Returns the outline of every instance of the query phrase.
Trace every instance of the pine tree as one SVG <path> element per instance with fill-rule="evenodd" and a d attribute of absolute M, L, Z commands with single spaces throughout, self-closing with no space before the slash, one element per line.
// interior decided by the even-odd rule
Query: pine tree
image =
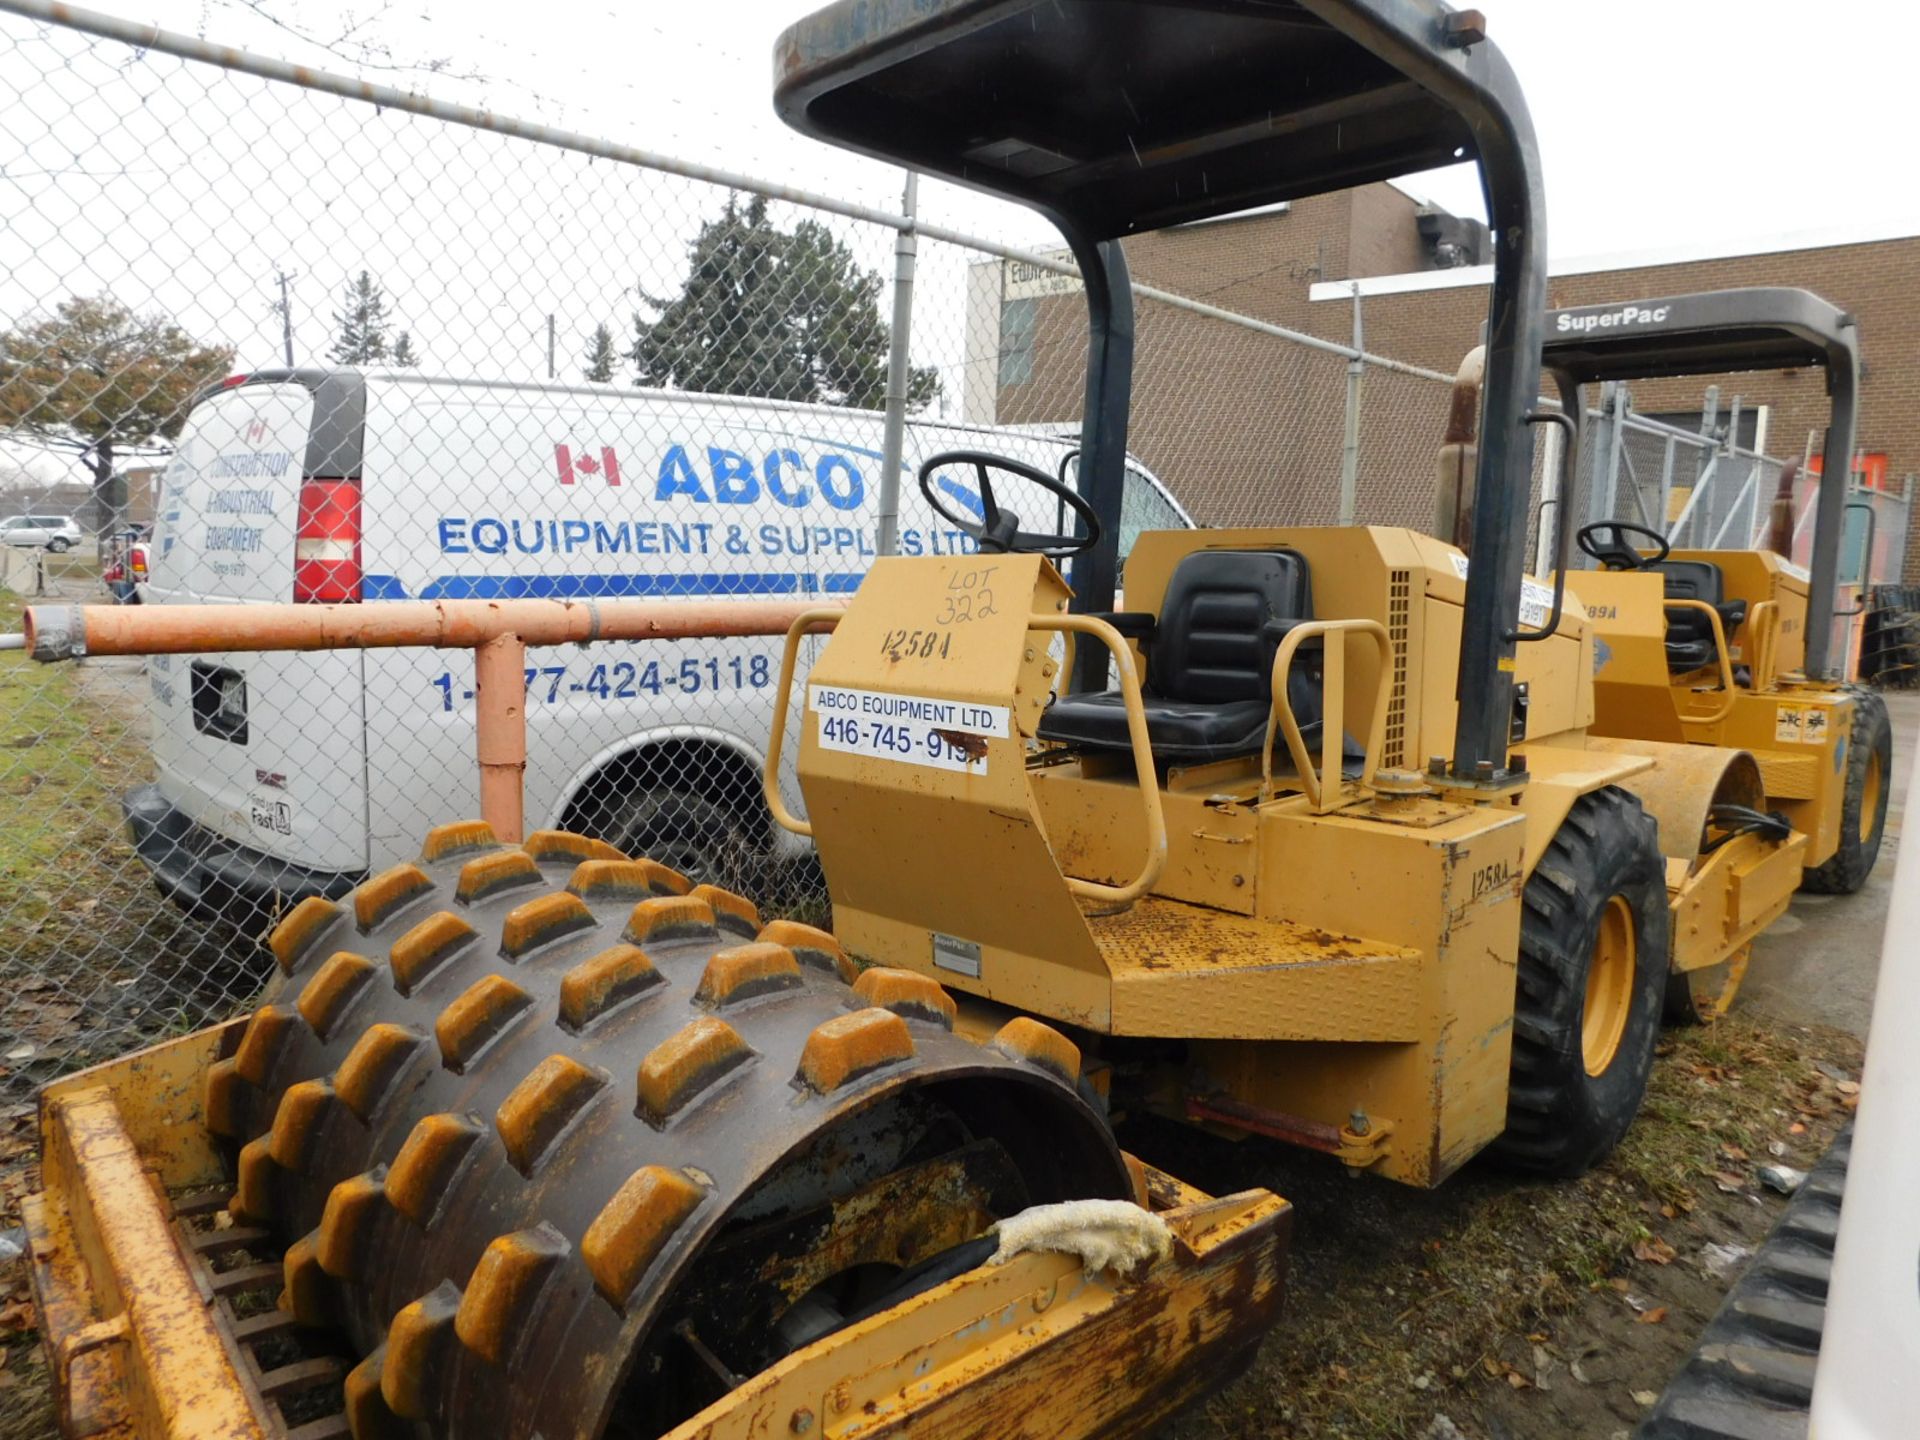
<path fill-rule="evenodd" d="M 884 401 L 888 330 L 880 311 L 881 277 L 859 267 L 851 251 L 824 225 L 807 220 L 788 233 L 770 222 L 765 198 L 755 196 L 744 204 L 731 197 L 723 215 L 703 225 L 691 247 L 689 274 L 680 294 L 669 300 L 641 294 L 656 316 L 635 316 L 634 344 L 626 355 L 636 366 L 639 383 L 699 391 L 872 408 Z M 940 393 L 933 367 L 915 367 L 910 375 L 909 405 L 920 409 Z"/>
<path fill-rule="evenodd" d="M 610 383 L 614 379 L 616 363 L 620 357 L 616 351 L 610 327 L 603 323 L 595 327 L 586 356 L 585 380 L 595 383 Z"/>
<path fill-rule="evenodd" d="M 331 360 L 340 365 L 363 366 L 380 364 L 389 358 L 387 333 L 390 322 L 384 290 L 373 281 L 367 271 L 363 270 L 347 287 L 343 299 L 343 310 L 334 317 L 337 334 L 329 353 Z"/>
<path fill-rule="evenodd" d="M 419 358 L 412 345 L 410 331 L 400 331 L 393 349 L 390 364 L 396 368 L 418 368 Z"/>

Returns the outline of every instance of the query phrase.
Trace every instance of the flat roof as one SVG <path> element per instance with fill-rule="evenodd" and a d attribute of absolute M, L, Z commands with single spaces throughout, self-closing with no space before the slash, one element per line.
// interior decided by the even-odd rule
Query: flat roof
<path fill-rule="evenodd" d="M 1549 260 L 1549 275 L 1554 278 L 1888 242 L 1920 238 L 1920 221 L 1785 232 L 1738 242 L 1719 242 L 1634 251 L 1614 252 Z M 1357 285 L 1362 297 L 1484 286 L 1492 282 L 1492 266 L 1476 266 L 1317 282 L 1309 290 L 1310 301 L 1350 301 Z"/>

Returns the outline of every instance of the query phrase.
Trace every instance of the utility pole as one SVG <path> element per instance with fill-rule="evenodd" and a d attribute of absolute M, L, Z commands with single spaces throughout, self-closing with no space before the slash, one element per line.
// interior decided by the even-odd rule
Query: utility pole
<path fill-rule="evenodd" d="M 284 353 L 286 366 L 290 369 L 294 368 L 293 336 L 291 322 L 290 295 L 290 282 L 298 276 L 276 269 L 276 275 L 280 293 L 280 299 L 276 307 L 282 320 Z"/>
<path fill-rule="evenodd" d="M 896 232 L 896 260 L 883 437 L 883 453 L 878 503 L 877 554 L 887 556 L 897 554 L 900 481 L 909 375 L 909 348 L 918 234 L 910 225 Z M 906 172 L 901 212 L 911 222 L 917 214 L 917 172 Z"/>
<path fill-rule="evenodd" d="M 556 318 L 551 312 L 547 318 L 547 377 L 550 381 L 555 378 L 555 370 Z"/>
<path fill-rule="evenodd" d="M 1360 428 L 1363 380 L 1365 371 L 1362 297 L 1359 282 L 1352 283 L 1352 354 L 1348 362 L 1338 520 L 1339 526 L 1353 526 L 1357 511 L 1357 477 L 1360 448 Z"/>

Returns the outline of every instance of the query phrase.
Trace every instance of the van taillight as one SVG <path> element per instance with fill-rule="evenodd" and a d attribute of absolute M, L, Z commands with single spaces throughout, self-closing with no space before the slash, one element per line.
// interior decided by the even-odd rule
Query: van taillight
<path fill-rule="evenodd" d="M 320 479 L 303 481 L 299 500 L 292 599 L 297 603 L 358 602 L 362 597 L 360 483 L 349 479 Z"/>

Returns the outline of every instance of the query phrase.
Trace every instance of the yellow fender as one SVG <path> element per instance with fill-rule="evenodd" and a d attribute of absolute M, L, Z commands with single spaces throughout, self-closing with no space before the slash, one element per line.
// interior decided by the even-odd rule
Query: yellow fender
<path fill-rule="evenodd" d="M 1733 969 L 1711 1001 L 1712 1010 L 1723 1010 L 1732 997 L 1749 943 L 1786 909 L 1799 883 L 1808 839 L 1798 832 L 1781 841 L 1756 833 L 1743 834 L 1703 854 L 1704 833 L 1712 806 L 1728 803 L 1763 810 L 1766 798 L 1757 761 L 1747 750 L 1589 736 L 1588 748 L 1651 757 L 1653 766 L 1619 783 L 1636 795 L 1658 824 L 1662 850 L 1668 860 L 1668 886 L 1673 912 L 1673 970 L 1690 973 L 1732 961 Z"/>

